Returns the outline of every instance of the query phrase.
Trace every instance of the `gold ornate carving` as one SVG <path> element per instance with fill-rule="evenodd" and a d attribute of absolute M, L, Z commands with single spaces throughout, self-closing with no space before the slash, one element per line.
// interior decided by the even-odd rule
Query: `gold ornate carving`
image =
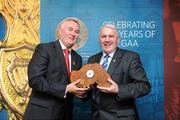
<path fill-rule="evenodd" d="M 29 101 L 29 97 L 31 90 L 28 85 L 27 68 L 29 61 L 31 58 L 34 51 L 35 46 L 40 42 L 39 32 L 40 20 L 40 0 L 0 0 L 0 13 L 5 19 L 7 27 L 5 39 L 0 41 L 0 112 L 2 109 L 6 109 L 8 113 L 8 118 L 13 120 L 17 120 L 22 119 L 22 116 Z"/>
<path fill-rule="evenodd" d="M 19 57 L 14 53 L 9 59 L 10 64 L 7 67 L 7 71 L 9 79 L 12 85 L 18 94 L 18 95 L 22 97 L 22 100 L 21 98 L 19 102 L 22 106 L 23 105 L 26 103 L 26 99 L 27 100 L 31 90 L 30 89 L 28 85 L 27 67 L 28 63 L 29 60 L 28 59 L 24 59 Z"/>
<path fill-rule="evenodd" d="M 40 0 L 1 0 L 0 7 L 0 11 L 6 19 L 7 25 L 8 31 L 7 29 L 8 34 L 5 39 L 1 44 L 9 47 L 13 47 L 26 42 L 27 43 L 31 43 L 35 45 L 40 42 L 39 38 L 40 14 Z"/>
<path fill-rule="evenodd" d="M 29 45 L 25 43 L 19 47 L 13 48 L 7 48 L 1 49 L 0 54 L 1 59 L 0 63 L 1 69 L 1 80 L 0 84 L 1 88 L 1 93 L 4 99 L 7 103 L 10 108 L 11 109 L 21 115 L 23 115 L 23 113 L 28 102 L 28 97 L 30 93 L 31 90 L 30 89 L 28 86 L 27 77 L 27 68 L 28 62 L 34 50 L 34 48 L 33 46 L 29 44 Z"/>

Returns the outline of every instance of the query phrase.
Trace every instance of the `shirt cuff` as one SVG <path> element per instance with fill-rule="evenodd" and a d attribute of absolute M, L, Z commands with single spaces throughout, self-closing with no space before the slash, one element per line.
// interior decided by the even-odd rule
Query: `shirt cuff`
<path fill-rule="evenodd" d="M 64 93 L 64 98 L 66 98 L 67 92 L 67 88 L 66 86 L 65 95 Z"/>

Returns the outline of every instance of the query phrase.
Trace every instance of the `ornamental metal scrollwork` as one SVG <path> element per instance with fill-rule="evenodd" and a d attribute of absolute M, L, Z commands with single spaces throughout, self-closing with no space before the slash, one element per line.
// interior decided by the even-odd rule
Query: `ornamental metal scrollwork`
<path fill-rule="evenodd" d="M 8 120 L 21 120 L 29 100 L 29 96 L 31 93 L 31 88 L 28 86 L 27 67 L 36 46 L 36 45 L 40 43 L 39 31 L 40 25 L 40 0 L 0 0 L 0 13 L 5 20 L 6 24 L 6 35 L 4 40 L 0 40 L 0 111 L 4 109 L 8 112 Z"/>

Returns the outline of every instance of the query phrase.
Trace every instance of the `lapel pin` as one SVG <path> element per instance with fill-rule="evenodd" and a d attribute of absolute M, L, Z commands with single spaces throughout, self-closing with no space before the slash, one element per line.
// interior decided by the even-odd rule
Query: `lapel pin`
<path fill-rule="evenodd" d="M 115 58 L 114 60 L 113 58 L 113 62 L 116 62 Z"/>
<path fill-rule="evenodd" d="M 73 65 L 75 65 L 75 61 L 73 61 Z"/>

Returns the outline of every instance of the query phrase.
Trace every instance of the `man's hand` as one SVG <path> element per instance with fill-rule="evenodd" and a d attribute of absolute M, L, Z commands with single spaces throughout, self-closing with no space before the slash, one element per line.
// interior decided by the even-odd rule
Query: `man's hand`
<path fill-rule="evenodd" d="M 98 89 L 103 92 L 108 93 L 116 93 L 114 94 L 118 93 L 118 87 L 117 83 L 112 80 L 113 79 L 108 78 L 108 80 L 111 84 L 111 85 L 108 89 L 107 87 L 103 87 L 97 86 Z"/>
<path fill-rule="evenodd" d="M 77 87 L 77 84 L 80 83 L 81 80 L 80 79 L 76 81 L 67 85 L 67 91 L 68 93 L 72 93 L 76 96 L 80 98 L 85 98 L 86 96 L 86 94 L 89 89 L 90 88 L 81 88 Z"/>

